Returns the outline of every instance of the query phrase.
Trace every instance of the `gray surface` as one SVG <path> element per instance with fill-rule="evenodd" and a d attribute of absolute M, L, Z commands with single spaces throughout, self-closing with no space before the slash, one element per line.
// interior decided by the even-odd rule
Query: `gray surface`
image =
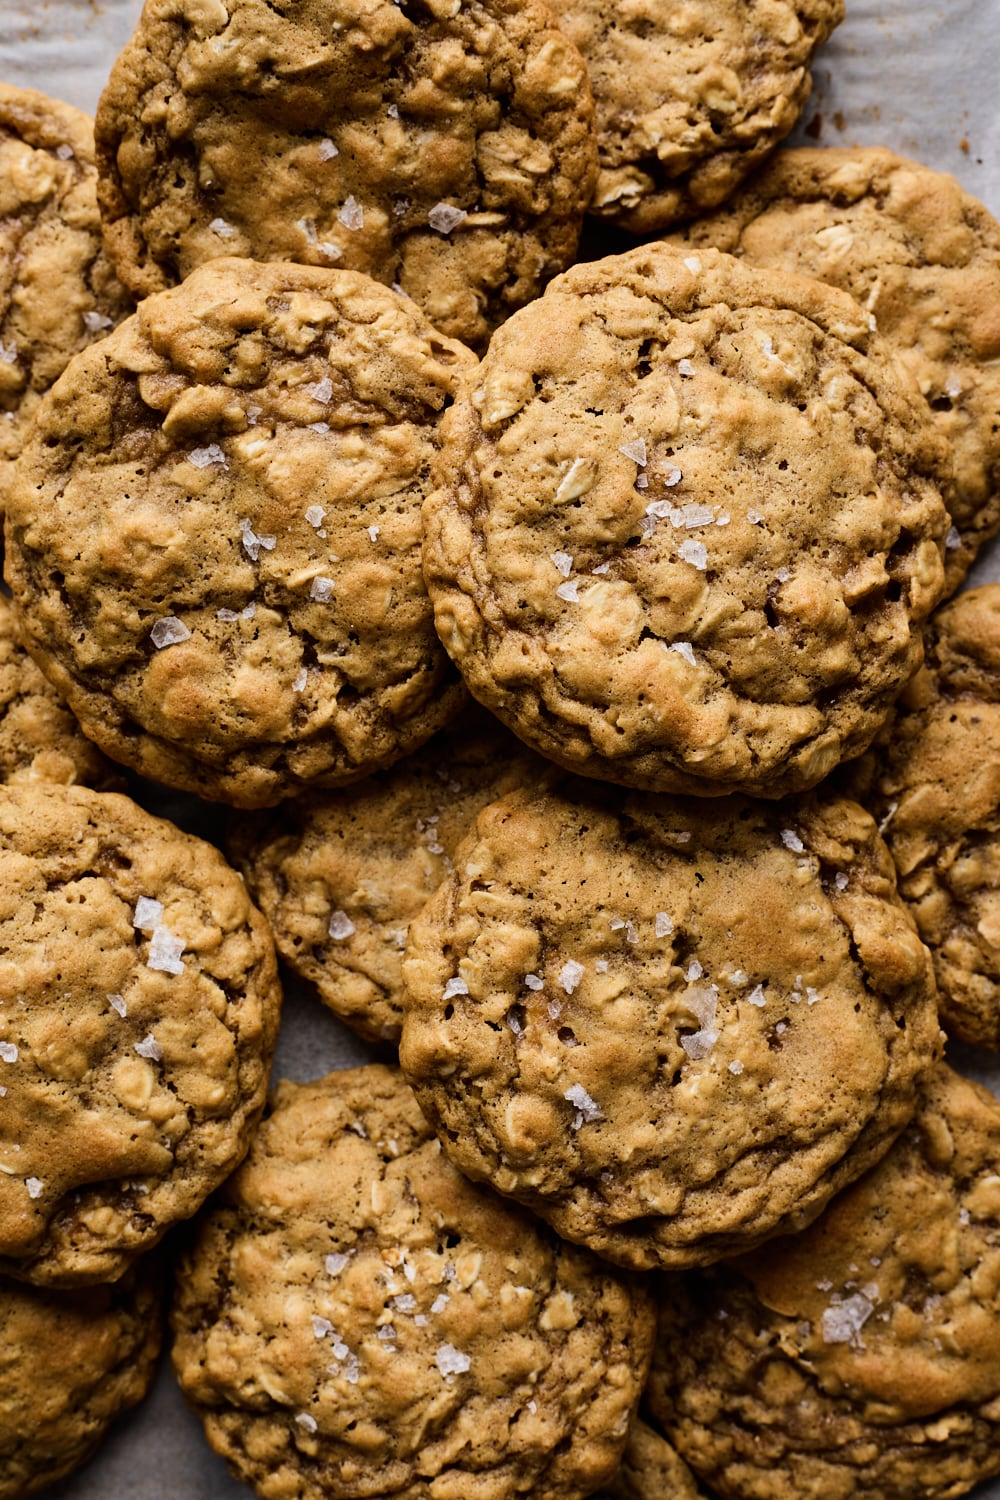
<path fill-rule="evenodd" d="M 824 51 L 816 72 L 816 88 L 805 119 L 821 116 L 820 142 L 824 144 L 886 144 L 951 173 L 1000 215 L 1000 111 L 995 80 L 1000 49 L 1000 0 L 954 0 L 942 6 L 924 0 L 848 0 L 849 18 Z M 54 1500 L 238 1500 L 251 1492 L 230 1479 L 224 1466 L 206 1447 L 198 1422 L 188 1413 L 165 1363 L 151 1399 L 113 1433 L 94 1461 L 69 1481 L 48 1492 Z M 0 79 L 38 87 L 92 112 L 111 61 L 129 34 L 142 5 L 137 0 L 0 0 Z M 304 1080 L 363 1061 L 372 1053 L 313 1000 L 293 991 L 287 998 L 274 1074 Z M 1000 1068 L 990 1055 L 954 1047 L 948 1058 L 1000 1094 Z M 218 823 L 201 808 L 153 794 L 154 805 L 196 831 L 211 834 Z M 974 572 L 975 584 L 1000 579 L 1000 547 L 995 546 Z M 975 1500 L 1000 1500 L 1000 1481 L 977 1490 Z"/>

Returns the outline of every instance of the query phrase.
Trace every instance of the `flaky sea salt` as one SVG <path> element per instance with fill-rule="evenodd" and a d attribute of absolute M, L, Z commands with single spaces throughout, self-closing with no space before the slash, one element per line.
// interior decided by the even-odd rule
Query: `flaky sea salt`
<path fill-rule="evenodd" d="M 127 1008 L 126 1003 L 122 995 L 118 994 L 108 994 L 107 999 L 110 1006 L 120 1017 L 125 1018 L 127 1014 Z"/>
<path fill-rule="evenodd" d="M 446 1001 L 451 999 L 459 995 L 464 995 L 469 993 L 469 987 L 465 979 L 461 975 L 456 975 L 449 979 L 445 985 L 442 994 L 442 999 Z"/>
<path fill-rule="evenodd" d="M 579 585 L 577 580 L 569 580 L 559 585 L 556 590 L 556 595 L 560 598 L 568 602 L 578 602 L 578 591 Z"/>
<path fill-rule="evenodd" d="M 324 508 L 319 505 L 310 505 L 304 513 L 307 523 L 315 529 L 319 529 L 322 525 L 326 513 Z"/>
<path fill-rule="evenodd" d="M 675 466 L 668 466 L 664 471 L 662 475 L 663 484 L 668 488 L 674 488 L 681 482 L 683 475 L 681 470 Z"/>
<path fill-rule="evenodd" d="M 16 1062 L 19 1054 L 17 1044 L 6 1042 L 0 1042 L 0 1059 L 6 1062 L 11 1063 Z"/>
<path fill-rule="evenodd" d="M 618 451 L 641 467 L 645 467 L 647 463 L 647 451 L 644 439 L 638 438 L 620 445 Z"/>
<path fill-rule="evenodd" d="M 209 223 L 209 229 L 220 238 L 227 239 L 233 238 L 236 234 L 235 228 L 220 217 L 217 217 Z"/>
<path fill-rule="evenodd" d="M 692 959 L 685 973 L 685 979 L 690 984 L 701 978 L 704 972 L 702 964 L 696 959 Z"/>
<path fill-rule="evenodd" d="M 837 889 L 841 891 L 846 889 L 849 883 L 849 878 L 846 872 L 841 871 L 836 874 L 834 880 L 834 884 Z"/>
<path fill-rule="evenodd" d="M 302 389 L 320 404 L 328 405 L 332 399 L 333 391 L 333 385 L 330 377 L 325 377 L 314 383 L 304 385 Z"/>
<path fill-rule="evenodd" d="M 301 667 L 293 680 L 292 686 L 293 692 L 300 693 L 306 688 L 308 681 L 308 672 L 306 668 Z"/>
<path fill-rule="evenodd" d="M 702 262 L 696 257 L 689 257 L 684 260 L 685 267 L 694 274 L 699 274 L 702 269 Z"/>
<path fill-rule="evenodd" d="M 672 919 L 667 912 L 657 912 L 655 918 L 655 935 L 658 937 L 663 937 L 671 935 L 674 930 L 674 924 Z"/>
<path fill-rule="evenodd" d="M 140 1056 L 151 1061 L 160 1062 L 163 1058 L 163 1049 L 151 1032 L 141 1042 L 134 1044 L 134 1050 Z"/>
<path fill-rule="evenodd" d="M 961 535 L 957 527 L 952 525 L 946 535 L 945 544 L 946 550 L 950 551 L 958 549 L 961 545 Z"/>
<path fill-rule="evenodd" d="M 223 449 L 217 444 L 209 444 L 209 445 L 191 450 L 187 455 L 188 461 L 198 468 L 206 468 L 216 464 L 220 464 L 226 467 L 227 463 Z"/>
<path fill-rule="evenodd" d="M 682 377 L 689 377 L 695 375 L 695 369 L 690 359 L 683 358 L 679 361 L 677 366 L 678 372 Z"/>
<path fill-rule="evenodd" d="M 845 1343 L 860 1344 L 860 1331 L 874 1310 L 874 1304 L 860 1292 L 832 1304 L 825 1309 L 821 1321 L 821 1333 L 824 1343 Z"/>
<path fill-rule="evenodd" d="M 573 1129 L 578 1130 L 583 1123 L 591 1123 L 605 1119 L 600 1107 L 581 1084 L 573 1084 L 564 1093 L 563 1097 L 574 1106 L 576 1113 L 573 1123 Z"/>
<path fill-rule="evenodd" d="M 269 551 L 274 550 L 276 543 L 276 537 L 255 534 L 248 518 L 242 518 L 239 522 L 241 537 L 241 546 L 250 560 L 256 562 L 262 549 Z"/>
<path fill-rule="evenodd" d="M 184 944 L 183 940 L 173 935 L 166 927 L 161 925 L 154 929 L 150 942 L 147 966 L 151 969 L 176 975 L 182 973 L 185 966 L 181 960 Z"/>
<path fill-rule="evenodd" d="M 747 997 L 748 1003 L 762 1009 L 766 1002 L 765 992 L 762 984 L 757 984 L 750 992 Z"/>
<path fill-rule="evenodd" d="M 313 1315 L 311 1319 L 312 1332 L 316 1339 L 323 1339 L 333 1331 L 333 1325 L 331 1321 L 321 1316 Z"/>
<path fill-rule="evenodd" d="M 187 640 L 191 637 L 191 630 L 177 617 L 169 616 L 157 619 L 151 628 L 150 637 L 155 647 L 160 650 Z"/>
<path fill-rule="evenodd" d="M 744 1064 L 739 1059 L 735 1059 L 728 1064 L 728 1071 L 735 1076 L 741 1075 L 744 1071 Z"/>
<path fill-rule="evenodd" d="M 377 525 L 373 524 L 367 527 L 367 531 L 371 542 L 374 543 L 378 540 L 381 528 Z"/>
<path fill-rule="evenodd" d="M 544 982 L 540 976 L 534 973 L 529 973 L 524 976 L 524 984 L 527 989 L 534 991 L 542 990 Z"/>
<path fill-rule="evenodd" d="M 348 230 L 355 231 L 362 229 L 364 224 L 364 213 L 362 205 L 357 201 L 353 195 L 349 195 L 338 215 L 339 220 Z"/>
<path fill-rule="evenodd" d="M 704 571 L 707 566 L 707 549 L 704 543 L 691 539 L 685 539 L 677 549 L 679 556 L 693 567 L 700 571 Z"/>
<path fill-rule="evenodd" d="M 316 1432 L 318 1428 L 316 1420 L 308 1413 L 301 1412 L 296 1415 L 295 1420 L 303 1429 L 311 1434 Z"/>
<path fill-rule="evenodd" d="M 450 1301 L 450 1296 L 445 1293 L 440 1293 L 435 1299 L 431 1306 L 431 1314 L 438 1315 L 443 1311 Z"/>
<path fill-rule="evenodd" d="M 328 138 L 324 138 L 319 142 L 317 153 L 320 159 L 324 161 L 336 158 L 339 154 L 339 150 L 333 141 Z"/>
<path fill-rule="evenodd" d="M 667 647 L 668 650 L 674 652 L 682 657 L 690 666 L 695 667 L 697 664 L 692 643 L 685 641 L 671 642 Z"/>
<path fill-rule="evenodd" d="M 394 119 L 399 119 L 399 108 L 395 103 L 388 105 L 387 112 L 388 117 Z"/>
<path fill-rule="evenodd" d="M 237 612 L 226 607 L 222 607 L 216 611 L 216 618 L 222 622 L 227 623 L 232 623 L 238 620 L 240 616 Z"/>
<path fill-rule="evenodd" d="M 446 1377 L 468 1371 L 471 1365 L 471 1357 L 459 1351 L 451 1343 L 445 1343 L 438 1348 L 435 1354 L 435 1361 L 442 1375 Z"/>
<path fill-rule="evenodd" d="M 705 1057 L 713 1048 L 720 1034 L 719 1030 L 712 1028 L 703 1028 L 694 1033 L 680 1038 L 681 1046 L 692 1060 L 699 1060 Z"/>
<path fill-rule="evenodd" d="M 802 841 L 794 831 L 790 829 L 783 829 L 781 832 L 781 841 L 783 845 L 791 851 L 797 853 L 804 853 L 805 847 Z"/>
<path fill-rule="evenodd" d="M 151 931 L 160 924 L 164 911 L 163 905 L 155 899 L 144 896 L 140 896 L 137 901 L 134 912 L 132 922 L 133 927 L 143 931 Z"/>
<path fill-rule="evenodd" d="M 112 319 L 103 314 L 93 311 L 87 311 L 82 314 L 82 320 L 87 331 L 91 333 L 100 332 L 112 326 Z"/>
<path fill-rule="evenodd" d="M 309 598 L 314 601 L 326 603 L 332 598 L 334 591 L 334 583 L 329 577 L 317 576 L 312 581 Z"/>
<path fill-rule="evenodd" d="M 29 1197 L 34 1200 L 40 1197 L 44 1189 L 44 1184 L 41 1179 L 30 1175 L 25 1181 L 25 1185 L 27 1189 Z"/>
<path fill-rule="evenodd" d="M 454 205 L 442 201 L 437 203 L 430 211 L 428 215 L 428 225 L 441 235 L 447 236 L 468 217 L 467 212 Z"/>
<path fill-rule="evenodd" d="M 335 1252 L 328 1254 L 325 1258 L 325 1271 L 332 1276 L 337 1276 L 344 1270 L 352 1256 L 353 1252 L 342 1253 Z"/>
<path fill-rule="evenodd" d="M 333 912 L 329 920 L 328 929 L 329 935 L 337 941 L 343 941 L 356 931 L 355 925 L 349 916 L 342 910 L 339 909 Z"/>
<path fill-rule="evenodd" d="M 562 551 L 557 551 L 549 555 L 550 559 L 557 571 L 564 578 L 568 578 L 573 568 L 573 559 L 571 555 Z"/>
<path fill-rule="evenodd" d="M 583 965 L 574 960 L 568 960 L 561 969 L 558 978 L 560 984 L 566 993 L 572 995 L 579 985 L 585 971 Z"/>

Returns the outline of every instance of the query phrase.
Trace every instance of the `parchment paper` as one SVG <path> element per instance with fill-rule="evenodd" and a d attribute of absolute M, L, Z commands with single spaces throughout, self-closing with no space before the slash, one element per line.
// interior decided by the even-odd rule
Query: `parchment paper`
<path fill-rule="evenodd" d="M 996 78 L 1000 61 L 1000 0 L 847 0 L 848 18 L 817 59 L 814 93 L 795 139 L 798 143 L 885 144 L 953 175 L 1000 216 L 1000 97 Z M 187 1411 L 165 1360 L 151 1398 L 118 1426 L 94 1460 L 70 1480 L 46 1493 L 56 1500 L 244 1500 L 251 1492 L 230 1478 L 224 1465 L 208 1448 L 197 1420 Z M 93 113 L 110 65 L 131 32 L 142 6 L 135 0 L 0 0 L 0 79 L 41 89 Z M 289 987 L 273 1075 L 308 1080 L 335 1068 L 355 1065 L 375 1056 L 314 999 Z M 1000 1093 L 1000 1063 L 990 1054 L 953 1046 L 948 1060 Z M 205 807 L 152 793 L 146 804 L 205 835 Z M 1000 580 L 999 543 L 979 562 L 969 583 Z M 976 1490 L 975 1500 L 1000 1500 L 1000 1480 Z"/>

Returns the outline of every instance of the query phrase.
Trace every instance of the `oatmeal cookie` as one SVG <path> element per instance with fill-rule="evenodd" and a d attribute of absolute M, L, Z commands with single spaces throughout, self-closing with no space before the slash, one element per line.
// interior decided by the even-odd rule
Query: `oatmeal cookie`
<path fill-rule="evenodd" d="M 436 637 L 421 571 L 421 509 L 442 411 L 450 404 L 459 371 L 476 363 L 464 346 L 437 335 L 410 302 L 358 273 L 227 259 L 202 267 L 179 288 L 150 299 L 100 346 L 78 356 L 39 409 L 34 435 L 22 455 L 8 513 L 8 575 L 21 611 L 24 642 L 94 740 L 111 756 L 162 783 L 241 806 L 267 805 L 306 786 L 341 786 L 415 750 L 451 717 L 465 696 Z"/>
<path fill-rule="evenodd" d="M 925 637 L 927 664 L 907 688 L 886 741 L 871 758 L 871 785 L 865 801 L 880 822 L 899 874 L 900 889 L 934 958 L 942 1023 L 951 1034 L 977 1045 L 1000 1049 L 1000 585 L 993 584 L 961 594 L 933 617 Z"/>
<path fill-rule="evenodd" d="M 116 1283 L 65 1292 L 46 1291 L 0 1277 L 0 1500 L 24 1500 L 72 1471 L 90 1456 L 115 1418 L 143 1398 L 151 1384 L 160 1343 L 162 1322 L 155 1264 L 147 1261 L 136 1274 L 128 1274 Z"/>
<path fill-rule="evenodd" d="M 947 464 L 947 444 L 930 429 L 925 408 L 852 299 L 811 279 L 755 269 L 713 250 L 684 254 L 654 245 L 571 270 L 499 331 L 447 419 L 437 487 L 426 503 L 424 565 L 438 632 L 474 694 L 530 745 L 568 769 L 630 785 L 711 796 L 736 791 L 773 797 L 812 786 L 842 761 L 865 750 L 921 657 L 919 625 L 943 592 L 941 550 L 948 523 L 936 477 Z"/>
<path fill-rule="evenodd" d="M 471 710 L 413 755 L 388 770 L 340 792 L 306 794 L 261 817 L 233 816 L 227 849 L 271 925 L 280 954 L 295 974 L 316 988 L 323 1002 L 341 1019 L 372 1041 L 398 1043 L 401 1021 L 402 956 L 409 924 L 452 869 L 452 854 L 483 806 L 538 775 L 538 763 L 497 721 L 479 710 Z"/>
<path fill-rule="evenodd" d="M 638 1417 L 631 1426 L 621 1466 L 615 1477 L 598 1492 L 594 1500 L 703 1500 L 704 1495 L 691 1471 L 666 1440 Z"/>
<path fill-rule="evenodd" d="M 713 1491 L 732 1500 L 851 1500 L 952 1499 L 1000 1470 L 1000 1101 L 943 1066 L 936 1071 L 916 1120 L 878 1167 L 836 1199 L 810 1230 L 734 1262 L 664 1284 L 659 1334 L 649 1395 L 654 1416 Z"/>
<path fill-rule="evenodd" d="M 944 492 L 953 523 L 946 561 L 949 593 L 960 583 L 982 545 L 1000 526 L 1000 224 L 952 178 L 882 149 L 806 149 L 783 152 L 725 211 L 688 227 L 683 240 L 690 247 L 714 246 L 764 267 L 807 273 L 848 292 L 866 307 L 879 331 L 914 376 L 939 429 L 954 446 L 954 475 Z"/>
<path fill-rule="evenodd" d="M 302 1086 L 282 1081 L 244 1165 L 226 1187 L 178 1271 L 173 1358 L 181 1385 L 233 1472 L 268 1500 L 294 1496 L 301 1500 L 494 1500 L 519 1496 L 574 1500 L 598 1488 L 618 1463 L 644 1379 L 654 1330 L 647 1290 L 558 1238 L 527 1214 L 464 1180 L 448 1163 L 397 1069 L 369 1066 Z"/>
<path fill-rule="evenodd" d="M 12 470 L 39 399 L 62 372 L 72 355 L 97 339 L 129 312 L 131 304 L 103 249 L 97 201 L 92 120 L 80 111 L 35 91 L 0 83 L 0 512 L 12 480 Z"/>
<path fill-rule="evenodd" d="M 833 1195 L 882 1156 L 916 1108 L 916 1086 L 939 1048 L 932 965 L 895 890 L 891 860 L 868 814 L 850 801 L 712 802 L 626 794 L 600 784 L 569 781 L 560 789 L 524 789 L 488 806 L 454 856 L 455 871 L 411 926 L 404 969 L 402 1065 L 448 1154 L 461 1170 L 524 1202 L 564 1235 L 625 1266 L 678 1269 L 711 1261 L 808 1223 Z"/>
<path fill-rule="evenodd" d="M 101 789 L 113 789 L 121 782 L 116 770 L 80 731 L 76 720 L 20 644 L 16 629 L 16 617 L 6 597 L 0 594 L 0 781 L 43 781 L 48 783 L 92 785 Z"/>
<path fill-rule="evenodd" d="M 774 0 L 764 5 L 732 0 L 548 0 L 559 26 L 585 56 L 594 93 L 600 171 L 589 212 L 634 232 L 648 234 L 720 204 L 793 127 L 810 93 L 812 56 L 844 17 L 844 0 Z"/>
<path fill-rule="evenodd" d="M 0 1270 L 40 1284 L 66 1285 L 113 1280 L 175 1222 L 190 1216 L 241 1159 L 264 1102 L 280 1004 L 273 945 L 262 917 L 251 906 L 242 881 L 212 847 L 147 814 L 123 796 L 80 788 L 18 784 L 0 789 Z"/>
<path fill-rule="evenodd" d="M 164 289 L 207 260 L 226 254 L 351 268 L 403 289 L 441 330 L 477 347 L 509 312 L 536 297 L 547 279 L 572 261 L 596 170 L 592 99 L 584 62 L 538 0 L 405 0 L 299 0 L 291 10 L 264 0 L 147 0 L 138 28 L 113 70 L 96 118 L 101 202 L 108 248 L 124 281 L 138 297 Z"/>

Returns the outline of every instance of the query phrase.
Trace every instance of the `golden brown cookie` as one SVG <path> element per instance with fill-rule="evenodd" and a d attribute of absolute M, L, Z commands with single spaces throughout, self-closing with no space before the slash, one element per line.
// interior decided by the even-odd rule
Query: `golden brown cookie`
<path fill-rule="evenodd" d="M 180 1263 L 174 1307 L 174 1364 L 184 1392 L 204 1421 L 209 1440 L 237 1476 L 263 1496 L 321 1500 L 460 1500 L 576 1500 L 598 1488 L 617 1465 L 645 1376 L 654 1332 L 647 1290 L 561 1240 L 525 1213 L 466 1181 L 449 1165 L 397 1069 L 372 1066 L 301 1085 L 281 1082 L 246 1161 L 205 1220 L 197 1245 Z"/>
<path fill-rule="evenodd" d="M 594 92 L 600 169 L 590 212 L 634 232 L 648 234 L 720 204 L 793 127 L 810 92 L 812 56 L 843 18 L 844 0 L 772 0 L 767 4 L 748 4 L 742 0 L 562 0 L 548 0 L 559 26 L 585 56 Z"/>
<path fill-rule="evenodd" d="M 213 847 L 146 813 L 123 796 L 70 787 L 17 784 L 0 792 L 0 1270 L 40 1284 L 69 1285 L 114 1279 L 174 1223 L 189 1216 L 240 1161 L 263 1105 L 280 1004 L 273 945 L 262 917 L 251 905 L 242 883 Z"/>
<path fill-rule="evenodd" d="M 807 1232 L 732 1263 L 663 1284 L 660 1331 L 648 1396 L 655 1416 L 690 1464 L 725 1500 L 894 1500 L 957 1497 L 1000 1470 L 1000 1101 L 941 1065 L 913 1124 L 879 1166 L 838 1198 Z"/>
<path fill-rule="evenodd" d="M 852 294 L 866 307 L 879 331 L 915 377 L 940 431 L 953 444 L 956 468 L 944 496 L 953 521 L 946 560 L 949 594 L 961 582 L 981 546 L 1000 525 L 1000 224 L 952 178 L 880 148 L 863 149 L 801 149 L 784 152 L 721 213 L 687 228 L 682 242 L 690 247 L 714 246 L 762 266 L 811 274 Z"/>
<path fill-rule="evenodd" d="M 203 267 L 175 290 L 151 298 L 100 346 L 77 357 L 38 412 L 36 430 L 20 461 L 8 513 L 8 575 L 21 611 L 25 643 L 92 737 L 108 754 L 160 782 L 241 806 L 267 805 L 305 787 L 354 781 L 410 752 L 448 721 L 465 696 L 436 638 L 421 572 L 420 510 L 442 415 L 472 354 L 434 331 L 412 303 L 358 273 L 226 260 Z"/>
<path fill-rule="evenodd" d="M 109 790 L 121 781 L 114 768 L 80 730 L 72 714 L 20 644 L 17 635 L 15 614 L 7 598 L 0 594 L 0 782 L 39 781 L 50 783 L 91 785 Z"/>
<path fill-rule="evenodd" d="M 478 347 L 507 313 L 536 297 L 547 279 L 572 261 L 596 169 L 592 100 L 584 62 L 537 0 L 467 0 L 461 5 L 432 0 L 300 0 L 291 8 L 257 0 L 147 0 L 138 28 L 113 70 L 98 111 L 97 135 L 106 241 L 124 282 L 140 297 L 167 287 L 207 260 L 226 254 L 351 268 L 402 288 L 441 330 Z"/>
<path fill-rule="evenodd" d="M 447 419 L 437 488 L 426 503 L 424 565 L 439 635 L 477 697 L 534 748 L 568 769 L 630 785 L 709 796 L 738 790 L 771 797 L 807 788 L 870 743 L 922 654 L 918 627 L 940 596 L 944 581 L 940 552 L 948 522 L 935 476 L 947 462 L 947 446 L 930 428 L 925 407 L 851 298 L 813 280 L 752 268 L 712 250 L 684 255 L 653 245 L 571 270 L 499 331 Z"/>
<path fill-rule="evenodd" d="M 632 1423 L 621 1466 L 614 1478 L 599 1491 L 594 1500 L 703 1500 L 704 1494 L 691 1471 L 666 1440 L 641 1419 L 637 1418 Z"/>
<path fill-rule="evenodd" d="M 142 1399 L 151 1383 L 161 1338 L 162 1317 L 157 1284 L 160 1268 L 153 1260 L 113 1284 L 62 1292 L 43 1290 L 0 1277 L 0 1500 L 24 1500 L 72 1471 L 89 1457 L 115 1418 Z"/>
<path fill-rule="evenodd" d="M 293 972 L 318 990 L 321 999 L 336 1015 L 372 1041 L 398 1042 L 401 1020 L 402 957 L 409 925 L 452 869 L 452 856 L 482 806 L 538 775 L 539 763 L 491 716 L 473 708 L 417 752 L 389 769 L 340 792 L 306 794 L 257 819 L 235 814 L 230 825 L 228 853 L 244 876 L 252 895 L 269 920 L 279 952 Z"/>
<path fill-rule="evenodd" d="M 448 1154 L 461 1170 L 526 1203 L 564 1235 L 625 1266 L 676 1268 L 706 1263 L 811 1221 L 832 1195 L 881 1157 L 916 1108 L 916 1087 L 939 1047 L 932 965 L 895 890 L 892 863 L 870 817 L 850 801 L 802 799 L 777 806 L 737 799 L 708 803 L 633 794 L 568 778 L 561 788 L 519 791 L 487 807 L 455 855 L 455 871 L 411 926 L 404 969 L 402 1065 Z"/>
<path fill-rule="evenodd" d="M 925 637 L 927 661 L 900 701 L 891 731 L 870 759 L 871 784 L 864 799 L 880 823 L 899 873 L 901 890 L 933 955 L 943 1025 L 951 1034 L 976 1045 L 1000 1049 L 1000 585 L 992 584 L 961 594 L 933 616 Z"/>
<path fill-rule="evenodd" d="M 40 397 L 60 375 L 73 354 L 98 339 L 131 308 L 104 252 L 97 204 L 93 122 L 82 112 L 33 90 L 0 84 L 0 511 L 12 479 L 12 470 Z"/>

